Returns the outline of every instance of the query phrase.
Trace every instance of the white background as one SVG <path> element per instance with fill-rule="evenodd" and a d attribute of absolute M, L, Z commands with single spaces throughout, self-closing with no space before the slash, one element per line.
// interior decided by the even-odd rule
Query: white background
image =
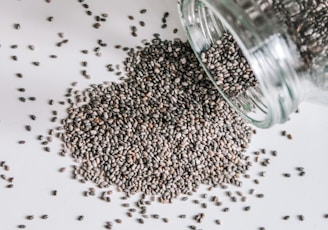
<path fill-rule="evenodd" d="M 207 186 L 203 186 L 187 201 L 176 200 L 171 204 L 153 203 L 147 210 L 147 214 L 157 214 L 170 219 L 168 224 L 160 220 L 146 219 L 143 225 L 137 223 L 138 213 L 132 218 L 125 216 L 126 208 L 122 207 L 121 193 L 114 191 L 111 204 L 98 199 L 100 189 L 95 197 L 84 197 L 82 193 L 94 185 L 90 183 L 83 184 L 71 178 L 71 166 L 75 164 L 71 158 L 59 156 L 60 142 L 56 140 L 50 144 L 51 152 L 45 152 L 36 137 L 40 134 L 46 135 L 49 129 L 54 128 L 57 124 L 50 122 L 51 110 L 57 110 L 61 118 L 65 117 L 65 106 L 58 105 L 58 101 L 64 100 L 65 91 L 73 81 L 80 82 L 76 89 L 83 89 L 90 84 L 117 80 L 116 76 L 106 70 L 105 65 L 111 63 L 115 65 L 121 63 L 125 56 L 124 52 L 113 47 L 117 44 L 130 47 L 141 45 L 141 39 L 151 39 L 154 32 L 160 33 L 163 38 L 171 39 L 176 36 L 184 38 L 178 17 L 176 2 L 172 0 L 123 0 L 117 1 L 95 0 L 87 2 L 93 14 L 108 13 L 110 18 L 97 30 L 93 28 L 94 18 L 86 15 L 85 10 L 77 0 L 52 0 L 50 4 L 43 0 L 0 0 L 0 141 L 0 161 L 4 161 L 11 167 L 9 172 L 0 167 L 0 173 L 14 178 L 14 187 L 10 189 L 6 188 L 7 183 L 0 178 L 0 230 L 17 229 L 17 225 L 25 224 L 27 229 L 45 229 L 49 230 L 66 229 L 104 229 L 104 223 L 121 217 L 123 224 L 114 224 L 113 229 L 188 229 L 188 225 L 196 225 L 198 229 L 215 229 L 238 230 L 258 229 L 262 226 L 268 229 L 328 229 L 328 220 L 322 217 L 328 210 L 327 147 L 328 109 L 317 105 L 301 104 L 299 113 L 292 116 L 291 121 L 268 130 L 257 130 L 247 154 L 253 159 L 253 151 L 263 148 L 267 149 L 267 153 L 261 155 L 259 159 L 270 158 L 272 163 L 266 168 L 255 162 L 250 170 L 251 179 L 244 179 L 242 188 L 228 187 L 230 192 L 241 191 L 248 197 L 247 203 L 232 203 L 220 188 L 207 192 Z M 204 192 L 219 196 L 223 203 L 221 207 L 215 206 L 208 199 L 202 199 L 200 195 Z M 101 50 L 102 56 L 97 58 L 92 50 L 97 46 L 97 39 L 101 39 L 109 45 Z M 162 15 L 166 11 L 170 12 L 167 29 L 160 29 Z M 196 224 L 192 217 L 201 212 L 205 212 L 205 220 L 200 224 Z M 191 203 L 192 198 L 208 202 L 208 209 L 203 209 L 198 205 Z M 62 39 L 57 36 L 61 31 L 69 42 L 61 47 L 54 45 Z M 261 199 L 247 194 L 250 188 L 255 188 L 256 193 L 262 193 L 266 196 Z M 27 97 L 35 96 L 38 100 L 22 103 L 17 98 L 21 96 Z M 305 177 L 300 177 L 294 168 L 299 166 L 305 167 Z M 137 25 L 139 37 L 135 38 L 130 35 L 132 25 Z M 293 135 L 292 141 L 280 135 L 282 129 Z M 84 79 L 80 72 L 84 68 L 91 76 L 90 80 Z M 273 157 L 269 150 L 278 150 L 278 157 Z M 37 120 L 33 121 L 28 118 L 29 114 L 36 114 Z M 306 219 L 302 222 L 297 219 L 298 214 L 303 214 Z M 32 131 L 28 132 L 24 129 L 24 125 L 32 125 Z M 141 28 L 138 24 L 140 20 L 144 20 L 147 26 Z M 89 65 L 85 68 L 81 67 L 81 61 L 88 61 Z M 221 219 L 222 226 L 214 225 L 215 219 Z M 52 98 L 56 103 L 52 107 L 46 103 Z M 67 167 L 66 173 L 58 173 L 60 167 Z M 26 215 L 35 215 L 34 220 L 25 220 Z M 81 49 L 89 49 L 89 55 L 81 54 Z M 32 66 L 32 61 L 40 61 L 40 67 Z M 18 30 L 13 28 L 14 23 L 19 23 L 22 27 Z M 33 52 L 26 47 L 32 44 L 37 49 Z M 178 219 L 179 214 L 187 214 L 187 219 Z M 141 8 L 147 8 L 147 14 L 138 13 Z M 76 221 L 78 215 L 84 215 L 84 221 Z M 282 173 L 291 173 L 291 178 L 282 177 Z M 243 207 L 250 205 L 252 210 L 244 212 Z M 17 92 L 19 87 L 25 87 L 27 92 Z M 44 213 L 49 216 L 47 220 L 39 219 Z M 291 215 L 288 221 L 282 220 L 283 215 Z M 172 34 L 173 28 L 179 28 L 179 34 Z M 58 190 L 57 196 L 51 196 L 51 190 Z M 49 59 L 50 54 L 58 55 L 58 59 Z M 16 144 L 20 140 L 27 140 L 25 145 Z M 231 207 L 229 212 L 222 212 L 223 207 Z M 266 177 L 258 176 L 261 171 L 266 171 Z M 51 23 L 45 19 L 50 16 L 55 17 Z M 18 61 L 14 61 L 9 57 L 16 54 Z M 15 73 L 22 73 L 24 78 L 17 78 Z M 130 21 L 127 15 L 133 15 L 136 20 Z M 253 179 L 259 179 L 261 184 L 255 185 Z M 131 203 L 139 197 L 132 197 L 127 201 Z M 15 44 L 19 45 L 16 50 L 9 47 Z"/>

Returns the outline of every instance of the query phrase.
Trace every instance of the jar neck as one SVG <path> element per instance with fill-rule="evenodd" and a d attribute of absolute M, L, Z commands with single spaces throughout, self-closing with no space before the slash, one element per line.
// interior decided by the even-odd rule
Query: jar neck
<path fill-rule="evenodd" d="M 201 52 L 209 48 L 222 35 L 224 31 L 229 31 L 233 36 L 251 67 L 259 83 L 259 87 L 250 87 L 242 94 L 232 97 L 225 95 L 219 86 L 215 85 L 218 90 L 227 101 L 246 119 L 253 124 L 262 128 L 266 128 L 278 123 L 282 123 L 286 121 L 291 113 L 296 110 L 303 96 L 302 88 L 300 86 L 301 83 L 297 75 L 297 71 L 299 60 L 299 56 L 295 44 L 290 40 L 285 32 L 275 24 L 274 17 L 269 14 L 264 14 L 265 6 L 258 5 L 249 0 L 242 1 L 220 0 L 180 0 L 180 15 L 189 41 L 198 59 Z M 210 79 L 214 82 L 213 77 L 200 60 Z"/>

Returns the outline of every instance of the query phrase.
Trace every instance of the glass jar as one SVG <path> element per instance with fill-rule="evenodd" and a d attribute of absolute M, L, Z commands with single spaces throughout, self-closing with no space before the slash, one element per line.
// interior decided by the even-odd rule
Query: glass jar
<path fill-rule="evenodd" d="M 288 116 L 297 109 L 301 101 L 308 100 L 328 103 L 328 0 L 182 0 L 178 2 L 181 20 L 190 43 L 198 59 L 217 89 L 228 102 L 244 117 L 253 124 L 259 127 L 266 128 L 278 123 L 283 123 L 288 120 Z M 230 86 L 226 84 L 219 84 L 208 64 L 204 63 L 204 53 L 211 49 L 227 32 L 231 35 L 251 69 L 256 79 L 256 84 L 250 85 L 237 94 L 227 94 L 223 87 L 232 87 L 234 74 L 230 73 L 232 82 Z"/>

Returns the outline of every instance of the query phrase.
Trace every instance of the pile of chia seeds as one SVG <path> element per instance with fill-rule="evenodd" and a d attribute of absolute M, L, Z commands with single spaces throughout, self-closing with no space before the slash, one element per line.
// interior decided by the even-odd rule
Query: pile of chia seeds
<path fill-rule="evenodd" d="M 196 190 L 200 184 L 220 185 L 229 184 L 242 185 L 238 179 L 241 175 L 245 174 L 250 164 L 243 154 L 250 141 L 252 130 L 246 123 L 219 95 L 205 75 L 193 53 L 188 43 L 179 40 L 173 41 L 165 41 L 155 38 L 140 51 L 130 50 L 129 57 L 125 60 L 126 78 L 123 82 L 106 85 L 94 85 L 82 92 L 78 92 L 77 98 L 84 98 L 82 102 L 78 99 L 76 104 L 67 109 L 68 115 L 64 122 L 64 131 L 62 138 L 74 158 L 78 159 L 82 164 L 73 172 L 77 178 L 81 178 L 86 181 L 92 181 L 102 188 L 113 184 L 128 194 L 133 194 L 139 192 L 149 195 L 158 195 L 161 202 L 168 202 L 181 194 L 189 194 Z"/>

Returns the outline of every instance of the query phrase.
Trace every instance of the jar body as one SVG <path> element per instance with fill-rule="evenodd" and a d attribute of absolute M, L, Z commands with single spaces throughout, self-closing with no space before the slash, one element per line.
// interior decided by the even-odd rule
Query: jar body
<path fill-rule="evenodd" d="M 306 99 L 328 103 L 328 35 L 328 2 L 324 0 L 181 0 L 179 4 L 181 20 L 190 43 L 198 59 L 217 89 L 227 101 L 247 119 L 256 126 L 266 128 L 278 123 L 284 123 L 290 114 L 298 108 L 300 102 Z M 249 81 L 253 76 L 255 80 Z"/>

